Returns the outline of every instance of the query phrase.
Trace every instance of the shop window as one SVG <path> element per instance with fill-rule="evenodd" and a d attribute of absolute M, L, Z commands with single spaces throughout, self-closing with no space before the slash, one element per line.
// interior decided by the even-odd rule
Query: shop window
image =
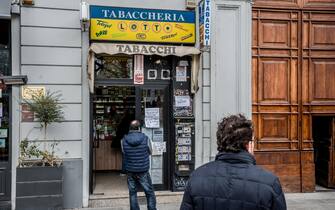
<path fill-rule="evenodd" d="M 6 20 L 0 20 L 0 75 L 9 75 L 10 71 L 10 64 L 9 66 L 10 58 L 10 41 L 9 37 L 10 33 L 9 34 L 10 28 L 10 22 Z"/>
<path fill-rule="evenodd" d="M 97 58 L 97 59 L 95 63 L 96 65 L 95 69 L 96 73 L 96 78 L 99 79 L 132 79 L 133 77 L 133 56 L 104 56 Z"/>
<path fill-rule="evenodd" d="M 9 87 L 4 85 L 5 84 L 0 84 L 0 165 L 8 161 L 10 153 L 9 140 L 9 130 L 10 120 L 9 109 L 10 89 Z M 11 62 L 10 53 L 10 20 L 0 20 L 0 75 L 2 76 L 11 75 L 10 60 Z M 4 177 L 0 175 L 0 179 Z M 3 167 L 3 165 L 0 166 Z M 6 170 L 6 165 L 5 168 Z"/>

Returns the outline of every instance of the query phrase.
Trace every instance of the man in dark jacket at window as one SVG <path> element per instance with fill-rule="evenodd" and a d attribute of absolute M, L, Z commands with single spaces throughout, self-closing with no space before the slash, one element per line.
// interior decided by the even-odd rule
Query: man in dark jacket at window
<path fill-rule="evenodd" d="M 136 185 L 140 184 L 144 190 L 147 200 L 148 210 L 156 210 L 156 199 L 151 179 L 149 172 L 149 165 L 150 163 L 149 158 L 152 150 L 151 141 L 145 134 L 141 132 L 140 126 L 140 122 L 137 120 L 135 120 L 130 123 L 129 133 L 122 140 L 122 149 L 124 160 L 124 164 L 125 170 L 127 174 L 127 179 L 129 191 L 130 207 L 131 210 L 140 210 L 139 205 L 137 199 L 137 189 Z"/>
<path fill-rule="evenodd" d="M 257 166 L 253 154 L 253 140 L 252 142 L 253 133 L 252 122 L 240 114 L 227 117 L 218 123 L 217 138 L 218 153 L 215 160 L 204 165 L 194 171 L 191 176 L 186 188 L 180 210 L 269 210 L 286 210 L 286 204 L 284 195 L 278 178 L 274 175 Z"/>

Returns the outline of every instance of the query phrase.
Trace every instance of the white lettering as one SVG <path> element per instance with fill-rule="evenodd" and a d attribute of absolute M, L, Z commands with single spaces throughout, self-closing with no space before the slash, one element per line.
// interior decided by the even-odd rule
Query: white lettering
<path fill-rule="evenodd" d="M 109 10 L 102 10 L 103 14 L 103 15 L 106 19 L 108 16 L 107 17 L 108 11 Z"/>
<path fill-rule="evenodd" d="M 125 17 L 125 12 L 123 11 L 119 11 L 119 13 L 118 17 L 124 19 Z"/>
<path fill-rule="evenodd" d="M 183 14 L 178 14 L 166 12 L 143 12 L 135 11 L 131 12 L 123 10 L 117 10 L 119 11 L 104 9 L 101 10 L 102 15 L 104 18 L 121 19 L 126 19 L 143 20 L 164 21 L 184 22 L 185 20 L 185 16 L 184 18 Z M 210 13 L 206 12 L 204 16 L 209 17 Z M 209 6 L 208 8 L 207 6 L 206 11 L 210 11 L 210 10 Z"/>
<path fill-rule="evenodd" d="M 148 19 L 151 20 L 156 20 L 156 13 L 149 12 L 148 15 Z"/>
<path fill-rule="evenodd" d="M 126 15 L 126 19 L 133 19 L 132 16 L 133 15 L 129 12 L 127 12 Z"/>
<path fill-rule="evenodd" d="M 171 21 L 171 14 L 167 13 L 165 13 L 165 20 L 167 21 Z"/>
<path fill-rule="evenodd" d="M 110 16 L 108 17 L 113 18 L 117 18 L 117 14 L 116 16 L 115 11 L 112 10 Z"/>
<path fill-rule="evenodd" d="M 148 18 L 148 14 L 144 12 L 141 12 L 140 14 L 140 18 L 143 19 L 147 19 Z"/>
<path fill-rule="evenodd" d="M 183 15 L 180 15 L 178 19 L 178 21 L 185 21 Z"/>
<path fill-rule="evenodd" d="M 140 17 L 140 13 L 136 11 L 134 12 L 133 13 L 133 18 L 135 19 L 139 19 Z"/>
<path fill-rule="evenodd" d="M 158 21 L 160 21 L 164 20 L 163 15 L 163 13 L 158 13 L 157 18 Z"/>

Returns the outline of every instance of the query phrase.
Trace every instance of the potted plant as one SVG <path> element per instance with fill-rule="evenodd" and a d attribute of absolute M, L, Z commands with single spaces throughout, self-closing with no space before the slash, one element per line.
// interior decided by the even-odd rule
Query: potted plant
<path fill-rule="evenodd" d="M 41 209 L 62 209 L 63 197 L 62 187 L 63 179 L 63 175 L 62 160 L 55 155 L 56 141 L 48 145 L 44 141 L 43 145 L 30 141 L 26 138 L 20 142 L 20 149 L 19 166 L 17 167 L 16 194 L 16 210 L 32 209 L 36 210 Z M 22 101 L 27 105 L 29 111 L 33 112 L 34 115 L 40 124 L 40 128 L 43 133 L 43 139 L 46 140 L 48 126 L 53 123 L 58 122 L 64 119 L 63 107 L 59 104 L 61 95 L 56 92 L 52 93 L 47 91 L 45 94 L 38 94 L 32 95 L 31 99 Z"/>

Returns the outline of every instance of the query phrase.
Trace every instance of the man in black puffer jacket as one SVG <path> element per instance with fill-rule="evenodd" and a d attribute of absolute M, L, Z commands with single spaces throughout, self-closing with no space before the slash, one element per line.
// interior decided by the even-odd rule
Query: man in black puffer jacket
<path fill-rule="evenodd" d="M 278 178 L 274 175 L 257 166 L 253 154 L 253 144 L 252 137 L 253 135 L 252 122 L 240 114 L 227 117 L 218 123 L 217 137 L 218 153 L 215 160 L 204 165 L 194 171 L 191 176 L 186 189 L 184 195 L 180 210 L 274 210 L 286 210 L 286 204 L 284 195 Z"/>

